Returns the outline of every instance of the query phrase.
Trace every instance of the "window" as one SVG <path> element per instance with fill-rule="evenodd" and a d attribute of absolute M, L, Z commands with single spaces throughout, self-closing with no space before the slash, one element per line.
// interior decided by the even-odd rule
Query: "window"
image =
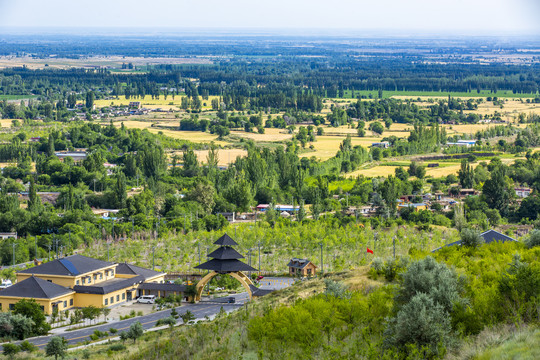
<path fill-rule="evenodd" d="M 14 304 L 12 303 L 10 304 L 9 305 L 9 310 L 14 310 Z"/>
<path fill-rule="evenodd" d="M 110 297 L 110 303 L 113 304 L 114 302 L 114 297 Z"/>
<path fill-rule="evenodd" d="M 73 306 L 73 299 L 70 299 L 70 306 Z"/>
<path fill-rule="evenodd" d="M 112 277 L 113 275 L 114 277 L 114 270 L 112 270 L 110 272 Z"/>
<path fill-rule="evenodd" d="M 98 280 L 97 279 L 97 274 L 94 274 L 93 277 L 94 281 Z"/>
<path fill-rule="evenodd" d="M 84 277 L 82 280 L 82 281 L 83 286 L 86 282 L 86 280 Z"/>
<path fill-rule="evenodd" d="M 105 299 L 105 305 L 108 305 L 108 299 Z"/>
<path fill-rule="evenodd" d="M 2 303 L 0 303 L 0 312 L 2 309 Z"/>
<path fill-rule="evenodd" d="M 124 293 L 122 293 L 122 300 L 125 300 L 126 294 Z M 1 309 L 1 303 L 0 305 L 0 311 Z"/>
<path fill-rule="evenodd" d="M 41 311 L 44 312 L 44 306 L 40 306 Z"/>
<path fill-rule="evenodd" d="M 116 295 L 116 302 L 120 301 L 120 295 Z"/>
<path fill-rule="evenodd" d="M 80 283 L 80 281 L 78 280 L 76 280 L 76 285 L 79 285 Z"/>
<path fill-rule="evenodd" d="M 66 308 L 67 306 L 67 301 L 63 301 L 63 307 Z"/>
<path fill-rule="evenodd" d="M 100 276 L 100 280 L 104 279 L 103 278 L 103 274 L 101 273 L 98 275 Z"/>
<path fill-rule="evenodd" d="M 52 283 L 52 280 L 47 280 L 47 281 Z"/>

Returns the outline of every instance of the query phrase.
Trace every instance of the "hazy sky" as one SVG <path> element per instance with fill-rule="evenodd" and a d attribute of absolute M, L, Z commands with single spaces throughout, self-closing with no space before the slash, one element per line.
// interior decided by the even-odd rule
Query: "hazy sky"
<path fill-rule="evenodd" d="M 350 29 L 378 31 L 383 30 L 400 33 L 432 33 L 483 34 L 529 34 L 540 35 L 540 0 L 331 0 L 327 1 L 317 0 L 130 0 L 0 0 L 0 27 L 108 27 L 159 28 L 168 27 L 187 28 L 316 29 Z"/>

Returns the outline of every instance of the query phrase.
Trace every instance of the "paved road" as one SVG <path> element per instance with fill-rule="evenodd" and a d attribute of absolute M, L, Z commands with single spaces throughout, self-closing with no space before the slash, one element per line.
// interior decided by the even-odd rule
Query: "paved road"
<path fill-rule="evenodd" d="M 140 322 L 145 330 L 154 327 L 156 323 L 159 319 L 170 317 L 171 309 L 168 309 L 150 314 L 121 321 L 63 333 L 61 334 L 45 336 L 28 339 L 28 341 L 42 349 L 50 340 L 54 336 L 61 336 L 65 337 L 69 345 L 73 345 L 90 339 L 95 330 L 103 331 L 107 331 L 111 328 L 115 328 L 120 332 L 128 330 L 131 325 L 136 322 Z M 189 310 L 194 314 L 195 318 L 202 319 L 208 316 L 216 315 L 220 310 L 222 306 L 226 312 L 230 312 L 235 310 L 243 305 L 243 301 L 240 297 L 237 303 L 232 304 L 224 303 L 208 303 L 188 304 L 175 308 L 180 316 Z M 183 321 L 179 318 L 179 322 Z M 235 296 L 240 296 L 240 293 Z M 244 293 L 245 297 L 248 295 Z"/>
<path fill-rule="evenodd" d="M 61 336 L 65 337 L 69 345 L 74 345 L 89 340 L 95 330 L 103 331 L 107 331 L 111 328 L 115 328 L 120 332 L 128 330 L 131 325 L 136 322 L 140 322 L 145 330 L 154 327 L 158 320 L 170 316 L 171 309 L 168 309 L 150 314 L 121 321 L 78 330 L 71 331 L 60 334 L 32 338 L 26 340 L 43 349 L 53 336 Z M 219 313 L 222 306 L 226 312 L 231 312 L 241 307 L 248 299 L 248 296 L 245 292 L 210 301 L 204 300 L 197 304 L 188 304 L 175 308 L 180 316 L 189 310 L 193 313 L 196 319 L 202 319 L 207 316 L 210 317 Z M 266 289 L 281 289 L 291 285 L 295 279 L 283 278 L 265 278 L 261 280 L 261 288 Z M 235 298 L 235 303 L 227 303 L 227 299 L 231 296 Z M 179 318 L 179 322 L 183 321 Z"/>

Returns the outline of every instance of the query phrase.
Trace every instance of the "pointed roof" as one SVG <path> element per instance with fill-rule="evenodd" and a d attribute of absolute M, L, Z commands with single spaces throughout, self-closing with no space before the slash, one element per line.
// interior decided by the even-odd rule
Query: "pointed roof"
<path fill-rule="evenodd" d="M 58 259 L 27 269 L 19 271 L 18 273 L 34 274 L 39 275 L 77 276 L 113 265 L 115 263 L 103 261 L 80 255 L 74 255 L 59 259 Z"/>
<path fill-rule="evenodd" d="M 37 298 L 42 299 L 51 299 L 63 295 L 73 293 L 73 290 L 33 276 L 28 278 L 4 289 L 0 291 L 0 297 L 8 296 L 9 297 Z"/>
<path fill-rule="evenodd" d="M 236 259 L 221 260 L 217 259 L 213 259 L 194 267 L 197 269 L 213 270 L 219 273 L 224 273 L 238 271 L 256 271 L 258 270 Z"/>
<path fill-rule="evenodd" d="M 227 246 L 221 246 L 211 253 L 207 256 L 214 259 L 224 260 L 229 259 L 236 259 L 245 258 L 241 254 L 231 247 Z"/>
<path fill-rule="evenodd" d="M 230 236 L 226 234 L 226 233 L 213 243 L 216 245 L 225 246 L 236 246 L 238 245 Z"/>
<path fill-rule="evenodd" d="M 480 234 L 480 236 L 484 239 L 485 243 L 490 243 L 494 241 L 506 242 L 508 241 L 517 242 L 517 240 L 499 232 L 495 230 L 492 229 Z"/>

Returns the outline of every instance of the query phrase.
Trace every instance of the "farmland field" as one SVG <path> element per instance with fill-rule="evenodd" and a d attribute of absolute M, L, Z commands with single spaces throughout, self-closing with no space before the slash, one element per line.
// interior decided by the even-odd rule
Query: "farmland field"
<path fill-rule="evenodd" d="M 12 120 L 10 119 L 0 119 L 0 127 L 11 127 L 12 123 Z"/>
<path fill-rule="evenodd" d="M 174 109 L 178 110 L 178 108 L 181 104 L 184 95 L 178 95 L 173 98 L 172 95 L 169 95 L 166 100 L 163 95 L 158 99 L 152 99 L 152 96 L 146 95 L 144 99 L 136 98 L 126 99 L 126 96 L 120 96 L 117 100 L 116 98 L 110 99 L 103 99 L 95 100 L 96 107 L 117 106 L 127 106 L 131 102 L 141 102 L 141 107 L 154 108 Z M 209 96 L 207 100 L 201 99 L 203 109 L 210 109 L 212 99 L 220 97 L 216 96 Z"/>

